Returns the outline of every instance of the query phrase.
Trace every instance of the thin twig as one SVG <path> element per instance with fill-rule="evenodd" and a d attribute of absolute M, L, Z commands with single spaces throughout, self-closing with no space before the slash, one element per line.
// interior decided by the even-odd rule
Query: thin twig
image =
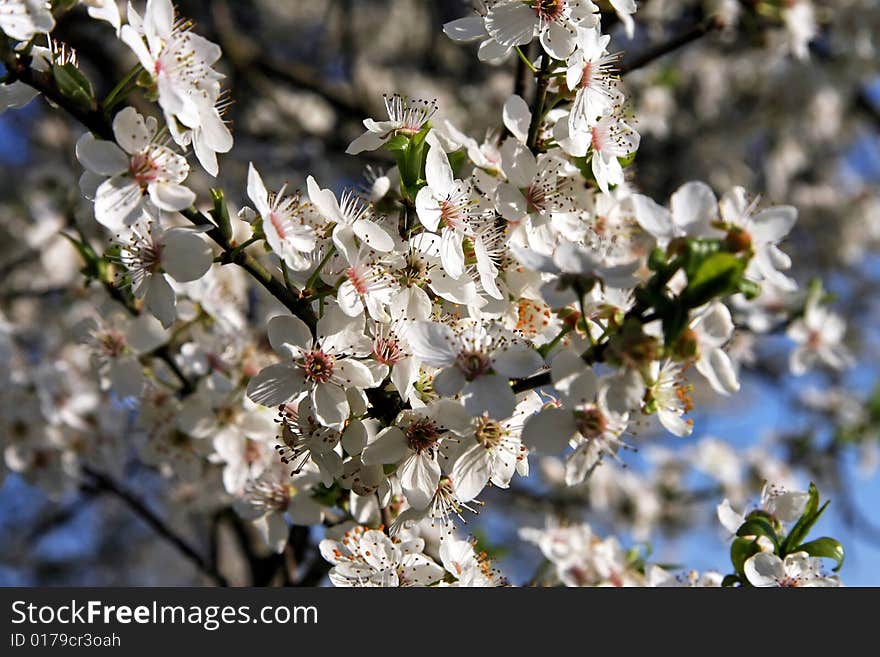
<path fill-rule="evenodd" d="M 672 52 L 687 44 L 697 40 L 703 36 L 722 27 L 718 20 L 710 20 L 701 22 L 681 32 L 667 41 L 636 56 L 621 64 L 618 71 L 621 76 L 625 75 L 639 69 Z"/>
<path fill-rule="evenodd" d="M 89 466 L 83 466 L 83 472 L 91 478 L 99 490 L 104 490 L 112 494 L 125 503 L 128 507 L 160 536 L 171 544 L 203 573 L 220 586 L 228 586 L 227 580 L 185 540 L 177 534 L 160 518 L 142 502 L 136 494 L 109 476 L 93 469 Z"/>

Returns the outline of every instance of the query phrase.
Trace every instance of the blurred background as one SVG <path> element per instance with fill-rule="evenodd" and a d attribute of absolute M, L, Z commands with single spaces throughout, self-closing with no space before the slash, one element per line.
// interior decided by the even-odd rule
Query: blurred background
<path fill-rule="evenodd" d="M 848 326 L 846 342 L 857 364 L 845 372 L 817 372 L 794 378 L 788 371 L 790 344 L 782 334 L 754 342 L 748 334 L 735 338 L 744 364 L 741 393 L 725 399 L 697 387 L 694 436 L 684 439 L 639 434 L 619 464 L 607 461 L 586 484 L 572 490 L 560 486 L 560 462 L 532 458 L 533 477 L 484 495 L 485 508 L 463 529 L 477 538 L 515 584 L 527 583 L 539 558 L 538 549 L 517 538 L 518 526 L 542 527 L 547 516 L 585 519 L 601 535 L 615 533 L 624 545 L 651 545 L 652 561 L 728 572 L 728 542 L 714 508 L 726 496 L 738 510 L 755 503 L 765 479 L 804 489 L 813 480 L 832 504 L 815 531 L 841 539 L 848 552 L 841 579 L 848 585 L 880 585 L 880 350 L 880 257 L 880 4 L 873 0 L 813 1 L 818 29 L 806 60 L 792 56 L 786 24 L 744 10 L 737 24 L 695 41 L 625 76 L 623 85 L 642 140 L 628 184 L 662 203 L 685 181 L 703 179 L 720 194 L 740 184 L 766 204 L 797 205 L 800 220 L 783 248 L 794 258 L 793 274 L 803 289 L 820 277 Z M 463 0 L 216 0 L 209 2 L 178 0 L 179 13 L 193 19 L 196 31 L 221 45 L 235 148 L 222 158 L 219 181 L 195 168 L 188 181 L 202 200 L 218 185 L 235 208 L 246 202 L 244 183 L 249 160 L 258 165 L 270 190 L 285 183 L 300 189 L 309 173 L 333 189 L 365 185 L 364 164 L 383 171 L 394 164 L 384 151 L 353 158 L 343 153 L 366 117 L 383 118 L 382 93 L 438 100 L 439 116 L 478 139 L 501 128 L 501 107 L 515 88 L 530 98 L 531 89 L 518 79 L 515 59 L 494 67 L 477 61 L 475 46 L 456 44 L 443 35 L 442 25 L 472 10 Z M 73 321 L 99 302 L 96 291 L 83 288 L 77 252 L 58 233 L 72 228 L 106 245 L 78 192 L 74 145 L 83 130 L 39 99 L 0 118 L 0 352 L 48 383 L 34 405 L 25 404 L 0 382 L 0 432 L 9 435 L 62 410 L 88 357 L 68 344 Z M 112 488 L 94 479 L 50 481 L 0 470 L 0 585 L 173 585 L 206 583 L 195 567 Z M 158 469 L 133 459 L 124 444 L 133 410 L 118 403 L 118 416 L 78 428 L 90 441 L 106 434 L 116 450 L 114 466 L 129 495 L 219 564 L 233 583 L 279 584 L 278 569 L 320 539 L 320 529 L 293 528 L 290 553 L 278 557 L 261 551 L 249 529 L 223 500 L 204 495 L 199 482 L 168 483 Z M 724 2 L 641 0 L 632 41 L 606 2 L 602 26 L 625 63 L 687 30 Z M 107 26 L 76 10 L 62 18 L 54 36 L 74 47 L 100 98 L 131 69 L 135 58 Z M 251 319 L 264 316 L 271 303 L 246 285 L 236 294 Z M 316 566 L 310 580 L 320 582 L 325 572 Z"/>

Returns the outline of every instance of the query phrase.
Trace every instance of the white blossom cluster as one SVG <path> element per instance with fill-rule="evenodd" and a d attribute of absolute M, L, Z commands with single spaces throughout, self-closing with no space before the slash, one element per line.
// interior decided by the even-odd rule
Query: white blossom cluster
<path fill-rule="evenodd" d="M 527 477 L 533 453 L 561 458 L 559 487 L 575 487 L 620 470 L 596 468 L 653 431 L 691 435 L 694 382 L 703 381 L 716 395 L 735 395 L 749 351 L 735 339 L 783 329 L 792 341 L 791 371 L 798 375 L 817 365 L 840 370 L 851 365 L 843 321 L 824 306 L 821 290 L 799 296 L 782 243 L 797 221 L 795 207 L 766 205 L 737 185 L 718 194 L 706 182 L 684 182 L 667 202 L 637 192 L 625 173 L 641 143 L 596 5 L 588 0 L 500 0 L 480 2 L 477 13 L 444 26 L 455 41 L 480 41 L 479 59 L 496 63 L 518 52 L 556 102 L 532 104 L 514 94 L 498 117 L 505 133 L 478 141 L 452 124 L 435 102 L 386 96 L 387 117 L 366 119 L 348 154 L 387 149 L 398 165 L 374 177 L 367 192 L 350 189 L 336 193 L 309 175 L 301 192 L 268 189 L 254 163 L 240 192 L 251 204 L 229 218 L 225 206 L 207 215 L 188 184 L 192 155 L 211 177 L 233 144 L 223 113 L 219 47 L 196 33 L 167 0 L 148 0 L 143 14 L 130 7 L 123 23 L 114 2 L 87 2 L 90 14 L 111 24 L 139 61 L 137 82 L 159 106 L 155 117 L 127 106 L 115 112 L 107 134 L 84 133 L 76 144 L 82 194 L 93 203 L 94 219 L 114 235 L 93 276 L 126 302 L 129 309 L 88 313 L 75 325 L 96 376 L 90 384 L 78 373 L 14 369 L 22 354 L 3 348 L 3 407 L 5 467 L 32 476 L 51 489 L 74 484 L 82 465 L 120 471 L 131 430 L 141 459 L 178 481 L 205 481 L 205 498 L 231 499 L 275 551 L 284 550 L 290 524 L 330 526 L 320 548 L 335 586 L 497 586 L 504 581 L 472 544 L 451 536 L 489 486 L 506 489 L 516 477 Z M 566 585 L 719 585 L 714 573 L 674 578 L 656 565 L 645 569 L 613 538 L 599 539 L 588 526 L 552 526 L 520 533 L 538 546 Z M 265 322 L 265 346 L 244 331 L 244 272 L 234 267 L 248 257 L 262 262 L 284 305 Z M 19 43 L 53 30 L 48 2 L 0 0 L 0 30 Z M 754 555 L 745 570 L 752 585 L 820 577 L 807 556 Z M 0 87 L 1 109 L 20 106 L 34 95 L 21 81 Z M 46 49 L 31 44 L 31 64 L 37 72 L 62 63 L 51 41 Z M 801 1 L 786 10 L 802 45 L 811 37 Z M 440 527 L 439 563 L 426 554 L 419 528 Z M 631 35 L 636 2 L 611 2 Z M 537 39 L 541 55 L 531 62 L 521 49 Z M 188 336 L 173 355 L 164 347 L 182 334 Z M 708 446 L 693 459 L 714 467 Z M 775 294 L 802 300 L 781 309 Z M 219 466 L 219 481 L 207 482 L 212 466 Z"/>

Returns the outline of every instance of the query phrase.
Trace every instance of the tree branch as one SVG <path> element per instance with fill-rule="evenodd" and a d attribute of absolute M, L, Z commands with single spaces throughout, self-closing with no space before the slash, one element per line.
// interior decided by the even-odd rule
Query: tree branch
<path fill-rule="evenodd" d="M 722 27 L 721 23 L 716 20 L 708 20 L 696 24 L 674 36 L 668 41 L 646 51 L 621 64 L 617 72 L 622 76 L 639 69 L 672 52 L 687 44 L 697 40 L 703 36 Z"/>
<path fill-rule="evenodd" d="M 314 333 L 317 323 L 317 318 L 308 300 L 297 297 L 253 257 L 241 250 L 236 250 L 220 229 L 195 207 L 180 211 L 184 217 L 195 225 L 212 227 L 206 233 L 224 252 L 224 263 L 233 263 L 243 268 L 268 291 L 295 315 L 304 321 Z M 90 107 L 85 108 L 68 99 L 61 93 L 50 74 L 37 71 L 30 67 L 27 58 L 19 59 L 13 56 L 5 62 L 7 69 L 11 75 L 9 81 L 18 80 L 37 90 L 46 98 L 56 104 L 97 136 L 103 139 L 115 142 L 111 118 L 105 114 L 98 102 L 93 100 Z"/>
<path fill-rule="evenodd" d="M 227 580 L 211 565 L 188 543 L 178 535 L 162 520 L 142 502 L 137 495 L 107 475 L 97 471 L 86 465 L 82 471 L 93 480 L 97 489 L 106 491 L 114 495 L 122 501 L 161 537 L 171 544 L 203 573 L 220 586 L 228 586 Z"/>

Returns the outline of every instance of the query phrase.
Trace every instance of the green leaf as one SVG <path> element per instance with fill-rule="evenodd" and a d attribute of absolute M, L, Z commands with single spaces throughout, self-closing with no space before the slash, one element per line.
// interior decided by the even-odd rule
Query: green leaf
<path fill-rule="evenodd" d="M 736 575 L 726 575 L 723 579 L 721 583 L 721 587 L 732 587 L 736 584 L 741 583 L 741 579 Z"/>
<path fill-rule="evenodd" d="M 60 234 L 70 242 L 77 251 L 84 262 L 84 266 L 82 273 L 88 278 L 100 278 L 102 269 L 101 264 L 101 259 L 94 250 L 88 243 L 81 241 L 66 233 L 62 232 Z"/>
<path fill-rule="evenodd" d="M 52 65 L 52 71 L 53 77 L 58 88 L 61 94 L 78 105 L 85 107 L 92 107 L 94 96 L 92 86 L 89 80 L 71 63 L 61 65 Z"/>
<path fill-rule="evenodd" d="M 747 300 L 753 300 L 759 297 L 761 293 L 761 286 L 757 283 L 744 278 L 739 281 L 738 287 L 738 291 L 744 295 Z"/>
<path fill-rule="evenodd" d="M 757 540 L 751 540 L 739 537 L 733 540 L 730 550 L 731 561 L 737 574 L 744 576 L 744 564 L 747 559 L 761 551 L 760 547 L 757 543 Z"/>
<path fill-rule="evenodd" d="M 809 531 L 827 507 L 829 503 L 829 500 L 819 509 L 819 492 L 815 484 L 811 482 L 808 490 L 809 498 L 803 514 L 798 520 L 783 542 L 780 556 L 785 556 L 793 551 L 791 548 L 802 543 L 806 537 Z"/>
<path fill-rule="evenodd" d="M 720 252 L 711 255 L 701 262 L 690 277 L 687 289 L 682 293 L 681 297 L 688 307 L 698 307 L 717 297 L 722 296 L 736 290 L 747 263 L 731 253 Z"/>
<path fill-rule="evenodd" d="M 751 517 L 737 530 L 737 536 L 741 537 L 752 536 L 764 536 L 770 539 L 778 553 L 780 547 L 779 540 L 773 527 L 764 519 L 756 517 Z"/>
<path fill-rule="evenodd" d="M 653 271 L 658 271 L 667 264 L 667 257 L 665 252 L 659 248 L 654 248 L 649 255 L 648 264 L 649 269 Z"/>
<path fill-rule="evenodd" d="M 687 309 L 680 304 L 669 305 L 669 308 L 663 312 L 662 324 L 664 335 L 664 344 L 668 347 L 676 342 L 688 324 L 689 316 Z"/>
<path fill-rule="evenodd" d="M 828 537 L 822 537 L 801 545 L 792 550 L 792 552 L 803 551 L 814 557 L 820 557 L 834 559 L 837 565 L 833 570 L 838 573 L 844 562 L 845 553 L 842 545 L 838 540 Z"/>
<path fill-rule="evenodd" d="M 214 206 L 211 213 L 222 233 L 227 240 L 231 239 L 233 234 L 227 206 L 225 200 L 223 189 L 217 189 L 211 188 L 211 194 Z"/>

